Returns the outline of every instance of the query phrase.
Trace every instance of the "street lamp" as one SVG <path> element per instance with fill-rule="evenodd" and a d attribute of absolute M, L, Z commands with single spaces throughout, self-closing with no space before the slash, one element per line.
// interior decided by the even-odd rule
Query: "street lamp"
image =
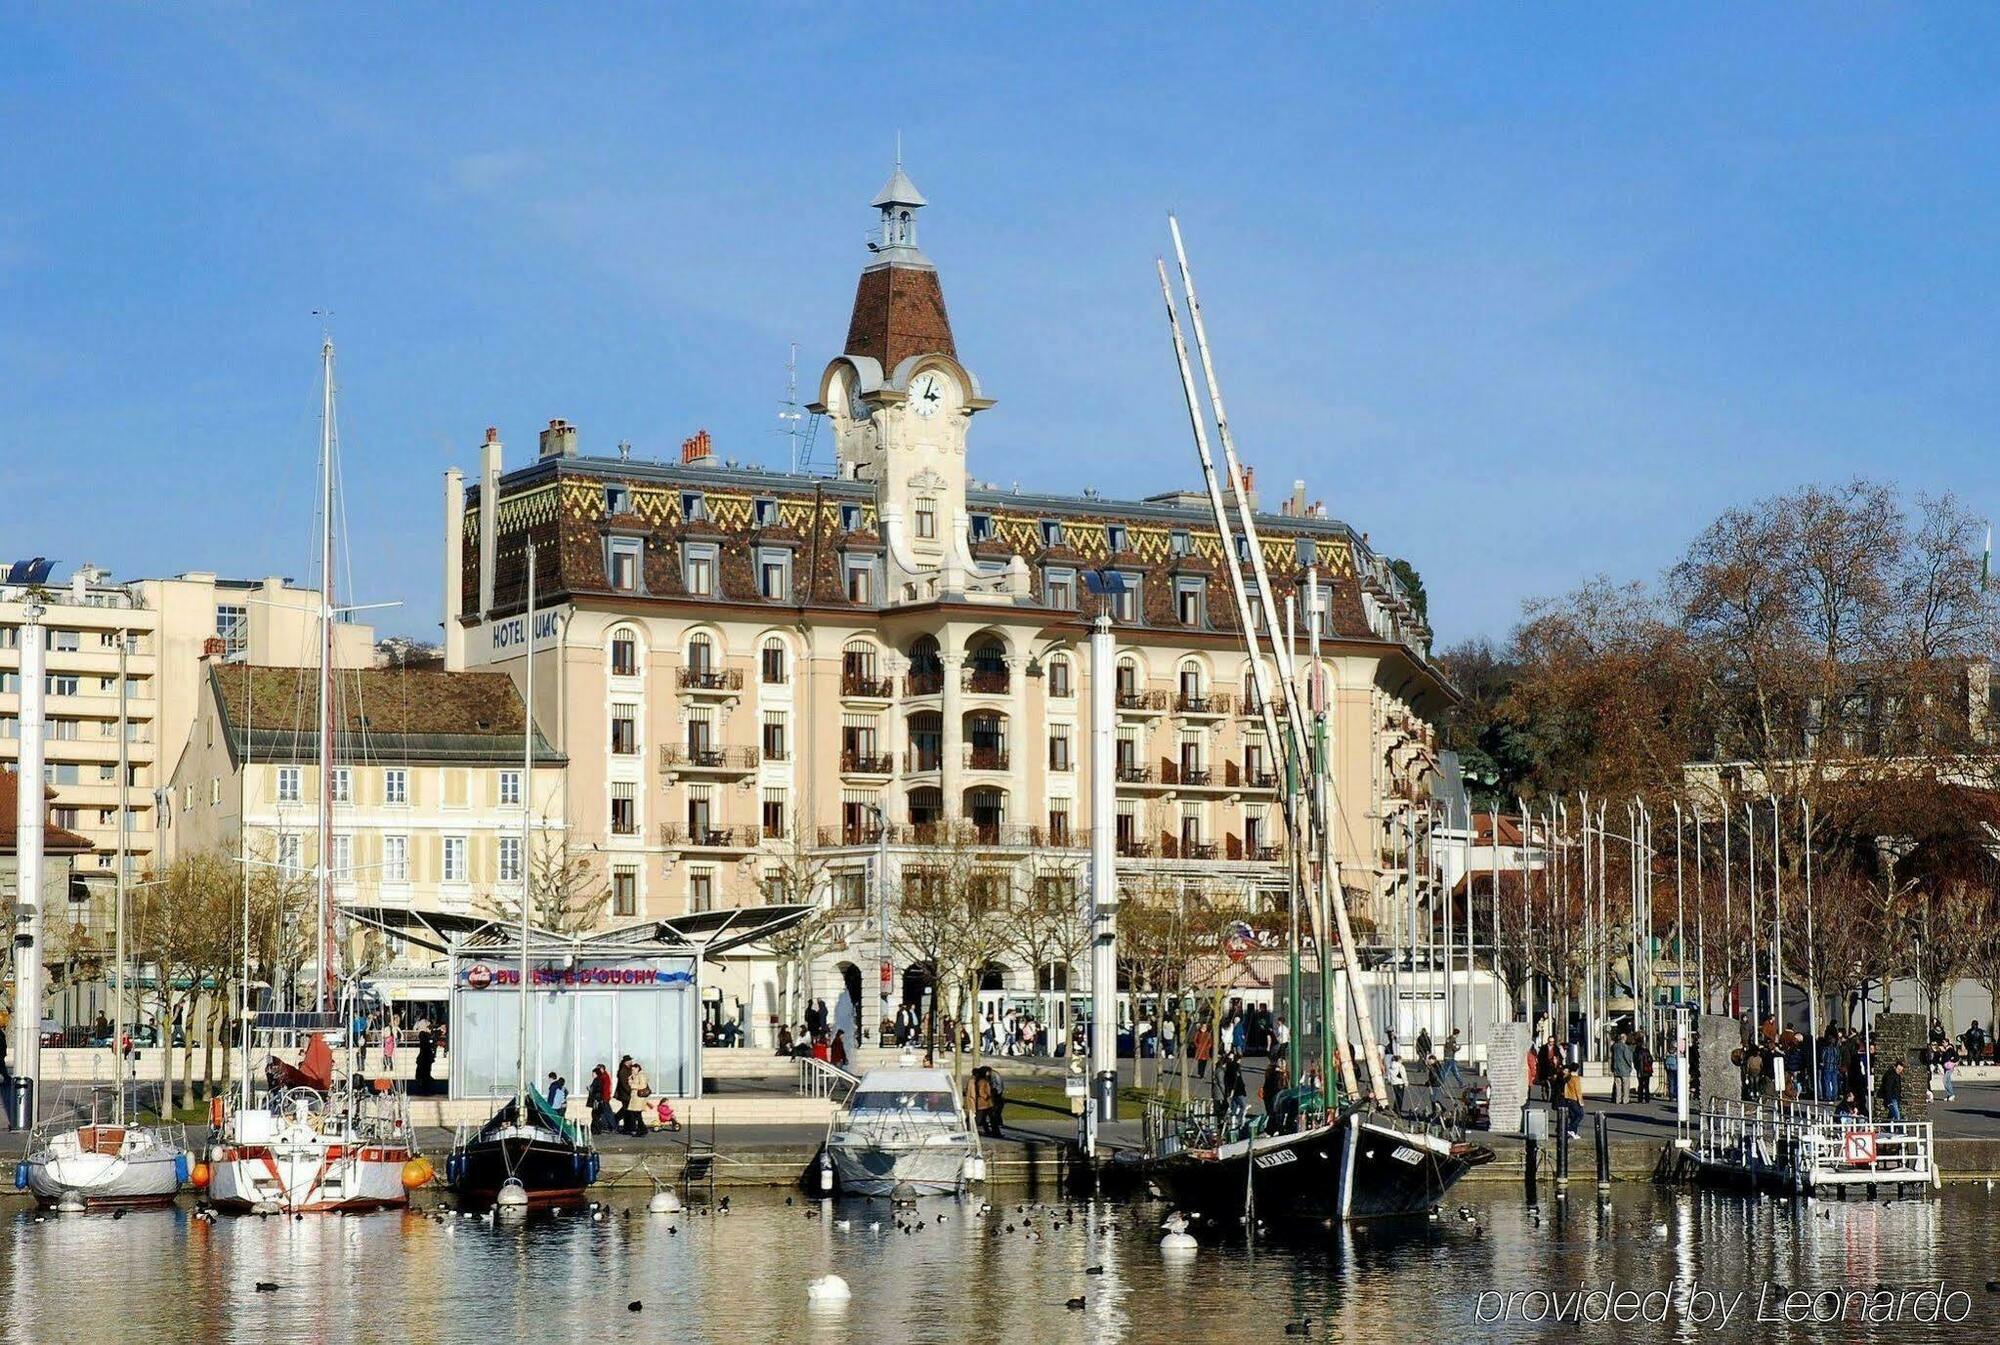
<path fill-rule="evenodd" d="M 879 805 L 863 804 L 864 808 L 874 817 L 877 833 L 876 875 L 876 917 L 878 928 L 878 958 L 879 1002 L 876 1026 L 878 1044 L 886 1044 L 881 1037 L 882 1027 L 891 1017 L 891 989 L 893 974 L 890 944 L 890 925 L 888 907 L 889 882 L 887 872 L 887 857 L 889 830 L 885 811 Z M 860 1034 L 864 1041 L 867 1035 L 865 1023 Z"/>

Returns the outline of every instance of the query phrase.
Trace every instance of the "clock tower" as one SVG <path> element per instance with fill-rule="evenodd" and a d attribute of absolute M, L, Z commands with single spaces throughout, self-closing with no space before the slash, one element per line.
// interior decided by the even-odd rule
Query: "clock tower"
<path fill-rule="evenodd" d="M 938 592 L 962 592 L 969 563 L 965 503 L 965 452 L 969 417 L 991 405 L 973 375 L 959 361 L 936 267 L 918 245 L 918 215 L 927 203 L 898 161 L 891 178 L 869 204 L 879 213 L 878 234 L 867 243 L 871 258 L 859 277 L 844 352 L 827 365 L 814 409 L 827 415 L 833 429 L 839 476 L 873 483 L 887 552 L 889 593 L 901 592 L 908 581 Z"/>

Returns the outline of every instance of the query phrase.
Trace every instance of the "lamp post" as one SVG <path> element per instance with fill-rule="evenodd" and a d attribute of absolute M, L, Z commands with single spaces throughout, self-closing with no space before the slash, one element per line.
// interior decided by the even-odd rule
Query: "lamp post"
<path fill-rule="evenodd" d="M 14 946 L 15 961 L 13 1126 L 32 1131 L 36 1122 L 42 994 L 42 917 L 45 795 L 44 766 L 45 635 L 41 622 L 46 607 L 32 596 L 25 606 L 20 631 L 19 743 L 17 785 L 17 859 Z"/>

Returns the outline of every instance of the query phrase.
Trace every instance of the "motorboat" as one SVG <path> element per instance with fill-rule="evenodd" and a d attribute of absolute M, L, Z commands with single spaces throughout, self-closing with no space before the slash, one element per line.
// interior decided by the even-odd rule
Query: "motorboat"
<path fill-rule="evenodd" d="M 872 1070 L 861 1077 L 831 1121 L 824 1146 L 839 1191 L 843 1194 L 901 1196 L 956 1194 L 979 1175 L 981 1156 L 977 1135 L 947 1070 L 889 1068 Z"/>

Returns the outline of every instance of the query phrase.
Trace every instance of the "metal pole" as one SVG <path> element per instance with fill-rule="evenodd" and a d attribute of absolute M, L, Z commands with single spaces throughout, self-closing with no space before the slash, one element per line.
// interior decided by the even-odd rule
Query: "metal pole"
<path fill-rule="evenodd" d="M 1697 913 L 1697 1001 L 1700 1013 L 1707 1013 L 1708 1002 L 1705 969 L 1705 910 L 1702 835 L 1702 820 L 1698 808 L 1693 813 L 1695 837 L 1695 901 Z"/>
<path fill-rule="evenodd" d="M 12 1115 L 17 1129 L 33 1130 L 37 1123 L 42 1004 L 42 916 L 45 827 L 45 656 L 47 636 L 41 622 L 46 608 L 32 595 L 25 606 L 20 633 L 19 745 L 17 767 L 17 858 L 14 944 L 15 994 L 12 1020 L 15 1084 Z"/>
<path fill-rule="evenodd" d="M 893 976 L 890 938 L 890 885 L 888 871 L 889 826 L 886 812 L 878 806 L 870 805 L 878 828 L 876 864 L 876 916 L 878 927 L 878 1016 L 876 1026 L 878 1045 L 887 1046 L 887 1041 L 881 1034 L 894 1013 L 891 1005 Z M 1038 990 L 1041 968 L 1037 967 L 1034 972 Z M 860 1034 L 865 1040 L 867 1034 L 864 1024 Z"/>
<path fill-rule="evenodd" d="M 119 643 L 119 699 L 117 783 L 118 843 L 114 922 L 115 933 L 113 1010 L 111 1044 L 116 1091 L 113 1123 L 124 1126 L 126 1107 L 122 1044 L 125 996 L 125 922 L 129 877 L 129 823 L 128 788 L 130 769 L 129 754 L 129 627 L 116 632 Z"/>
<path fill-rule="evenodd" d="M 1748 851 L 1747 856 L 1748 905 L 1747 945 L 1750 961 L 1750 1022 L 1752 1039 L 1756 1038 L 1761 1028 L 1760 994 L 1761 990 L 1757 943 L 1758 931 L 1757 883 L 1754 806 L 1746 799 L 1745 806 Z"/>
<path fill-rule="evenodd" d="M 1724 908 L 1722 933 L 1724 940 L 1724 976 L 1725 980 L 1723 1010 L 1730 1016 L 1735 1017 L 1739 1010 L 1736 1000 L 1737 989 L 1734 964 L 1735 950 L 1733 923 L 1731 836 L 1733 828 L 1731 811 L 1725 807 L 1722 818 Z"/>
<path fill-rule="evenodd" d="M 521 836 L 522 840 L 520 906 L 521 948 L 516 1113 L 519 1124 L 527 1125 L 527 1069 L 528 1017 L 531 1006 L 529 949 L 531 894 L 529 847 L 532 821 L 535 670 L 535 647 L 536 547 L 532 541 L 527 543 L 527 576 L 525 610 L 525 672 Z"/>
<path fill-rule="evenodd" d="M 332 856 L 333 852 L 331 792 L 334 755 L 333 707 L 335 696 L 334 625 L 334 529 L 335 523 L 333 469 L 333 347 L 330 336 L 323 340 L 322 357 L 323 388 L 320 501 L 324 515 L 320 532 L 320 578 L 321 584 L 318 685 L 319 793 L 316 884 L 318 935 L 319 1010 L 325 1014 L 334 1010 Z"/>
<path fill-rule="evenodd" d="M 1685 931 L 1683 837 L 1684 819 L 1680 802 L 1677 798 L 1674 802 L 1675 828 L 1675 866 L 1676 917 L 1675 928 L 1676 1005 L 1687 1001 L 1687 980 L 1685 961 Z"/>
<path fill-rule="evenodd" d="M 1801 799 L 1805 893 L 1807 954 L 1807 996 L 1808 1030 L 1811 1041 L 1809 1047 L 1814 1057 L 1814 1072 L 1817 1079 L 1817 1037 L 1816 939 L 1814 921 L 1812 846 L 1812 825 L 1809 801 Z M 1814 1095 L 1818 1096 L 1817 1086 Z"/>
<path fill-rule="evenodd" d="M 1782 956 L 1783 952 L 1783 923 L 1780 816 L 1778 799 L 1773 792 L 1770 796 L 1773 821 L 1771 844 L 1773 915 L 1771 959 L 1771 995 L 1772 1011 L 1775 1023 L 1780 1030 L 1784 1029 Z"/>
<path fill-rule="evenodd" d="M 1091 1015 L 1088 1052 L 1091 1074 L 1088 1087 L 1094 1090 L 1096 1074 L 1116 1068 L 1116 1036 L 1117 894 L 1115 870 L 1115 757 L 1116 753 L 1115 646 L 1109 614 L 1100 611 L 1093 624 L 1090 639 L 1091 713 L 1091 931 Z M 1086 1113 L 1095 1116 L 1094 1091 Z"/>

